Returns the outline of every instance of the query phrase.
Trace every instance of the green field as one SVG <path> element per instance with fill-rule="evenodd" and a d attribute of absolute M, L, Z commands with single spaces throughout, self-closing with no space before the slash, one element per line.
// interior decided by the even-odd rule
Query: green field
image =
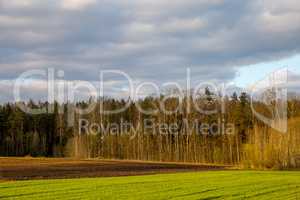
<path fill-rule="evenodd" d="M 0 183 L 0 199 L 38 199 L 42 200 L 47 199 L 143 199 L 152 199 L 156 200 L 163 199 L 269 199 L 300 199 L 300 172 L 265 172 L 243 171 L 212 171 L 210 172 L 186 173 L 128 177 L 106 178 L 79 179 L 59 180 L 22 181 L 12 182 L 4 182 Z"/>

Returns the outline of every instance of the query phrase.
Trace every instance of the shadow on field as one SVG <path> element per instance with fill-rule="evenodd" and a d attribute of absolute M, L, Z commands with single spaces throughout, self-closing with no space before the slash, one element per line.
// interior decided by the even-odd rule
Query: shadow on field
<path fill-rule="evenodd" d="M 119 161 L 97 160 L 85 160 L 63 159 L 54 159 L 32 158 L 0 158 L 0 176 L 2 180 L 17 180 L 40 179 L 58 179 L 62 178 L 103 177 L 129 176 L 138 175 L 143 175 L 163 173 L 185 172 L 196 171 L 219 170 L 225 170 L 224 166 L 201 165 L 189 164 L 160 163 L 148 162 Z"/>

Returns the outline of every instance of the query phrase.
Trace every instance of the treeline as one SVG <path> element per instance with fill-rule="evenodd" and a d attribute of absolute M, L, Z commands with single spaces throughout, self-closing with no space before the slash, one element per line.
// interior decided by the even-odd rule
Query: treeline
<path fill-rule="evenodd" d="M 288 168 L 300 166 L 300 110 L 300 101 L 296 99 L 288 100 L 288 131 L 284 134 L 274 130 L 256 118 L 251 109 L 249 96 L 244 92 L 239 95 L 235 93 L 229 97 L 223 97 L 221 104 L 218 98 L 207 89 L 203 95 L 196 99 L 184 97 L 181 101 L 177 98 L 169 98 L 162 104 L 167 112 L 161 109 L 161 101 L 165 97 L 149 97 L 136 101 L 131 101 L 127 109 L 122 112 L 114 114 L 102 114 L 101 108 L 105 110 L 117 110 L 126 106 L 126 101 L 117 99 L 105 98 L 72 104 L 68 103 L 61 104 L 37 103 L 31 101 L 25 105 L 30 108 L 46 108 L 48 112 L 33 115 L 23 112 L 18 105 L 11 103 L 0 106 L 0 156 L 24 156 L 69 157 L 119 159 L 204 163 L 239 165 L 256 168 Z M 255 110 L 269 117 L 274 115 L 270 107 L 260 102 L 254 102 Z M 86 115 L 79 112 L 74 112 L 75 108 L 85 109 L 92 104 L 94 105 L 93 110 Z M 125 122 L 131 126 L 124 129 L 118 129 L 110 124 L 120 125 Z M 152 113 L 141 112 L 141 108 L 145 111 L 156 110 Z M 161 123 L 165 126 L 162 132 Z M 95 126 L 87 128 L 89 124 Z M 178 127 L 173 127 L 174 123 Z"/>

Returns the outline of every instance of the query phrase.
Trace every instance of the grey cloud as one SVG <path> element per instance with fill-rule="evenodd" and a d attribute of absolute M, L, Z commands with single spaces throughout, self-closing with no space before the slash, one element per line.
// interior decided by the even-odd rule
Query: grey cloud
<path fill-rule="evenodd" d="M 0 79 L 13 79 L 28 69 L 45 69 L 49 67 L 64 70 L 68 80 L 98 80 L 98 71 L 102 69 L 116 69 L 123 70 L 134 78 L 141 80 L 151 80 L 160 82 L 180 80 L 184 79 L 186 67 L 191 67 L 195 81 L 203 80 L 228 81 L 233 79 L 238 68 L 247 65 L 276 60 L 300 53 L 300 11 L 300 3 L 295 0 L 280 1 L 264 0 L 247 0 L 243 1 L 229 0 L 189 0 L 185 1 L 177 0 L 171 2 L 166 0 L 155 1 L 145 0 L 133 0 L 121 2 L 116 0 L 52 0 L 2 0 L 0 4 L 0 66 L 1 70 Z"/>

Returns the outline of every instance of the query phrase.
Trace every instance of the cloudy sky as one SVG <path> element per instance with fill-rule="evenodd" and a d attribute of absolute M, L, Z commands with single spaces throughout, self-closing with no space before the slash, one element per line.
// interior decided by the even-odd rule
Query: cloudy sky
<path fill-rule="evenodd" d="M 186 76 L 186 67 L 191 69 L 192 81 L 234 82 L 239 86 L 244 86 L 259 79 L 278 68 L 289 67 L 293 70 L 300 72 L 300 0 L 294 0 L 178 0 L 131 0 L 125 1 L 115 0 L 0 0 L 0 101 L 9 101 L 13 98 L 12 87 L 16 78 L 28 70 L 45 69 L 51 68 L 64 71 L 64 78 L 70 82 L 90 81 L 95 82 L 99 81 L 99 70 L 121 70 L 128 74 L 135 82 L 152 81 L 159 84 L 169 81 L 185 82 Z M 42 80 L 33 80 L 23 91 L 25 98 L 39 98 L 45 94 L 46 89 Z M 122 91 L 125 77 L 107 77 L 107 82 Z"/>

